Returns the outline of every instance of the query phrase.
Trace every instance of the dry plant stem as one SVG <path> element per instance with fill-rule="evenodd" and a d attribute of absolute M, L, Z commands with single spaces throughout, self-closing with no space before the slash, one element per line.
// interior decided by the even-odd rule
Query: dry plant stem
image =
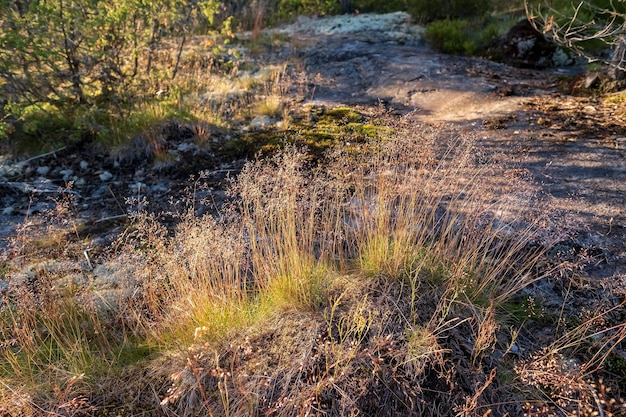
<path fill-rule="evenodd" d="M 537 31 L 548 35 L 558 44 L 571 49 L 581 56 L 587 58 L 589 62 L 601 61 L 622 72 L 626 70 L 624 56 L 626 31 L 623 23 L 626 19 L 626 15 L 618 12 L 614 9 L 597 7 L 588 1 L 581 1 L 576 5 L 572 5 L 572 14 L 566 17 L 552 8 L 545 12 L 540 6 L 531 10 L 527 0 L 525 2 L 525 9 L 529 21 Z M 583 42 L 598 40 L 614 48 L 613 57 L 609 60 L 602 60 L 586 51 Z M 583 7 L 591 11 L 598 16 L 609 17 L 604 21 L 596 19 L 590 22 L 579 19 Z M 565 23 L 559 24 L 560 19 L 565 19 Z"/>
<path fill-rule="evenodd" d="M 27 164 L 35 160 L 46 157 L 47 156 L 53 155 L 66 149 L 68 147 L 64 146 L 62 147 L 46 153 L 34 156 L 22 161 L 19 162 L 22 164 Z"/>
<path fill-rule="evenodd" d="M 202 398 L 207 411 L 210 417 L 214 416 L 203 385 L 202 382 L 197 362 L 197 358 L 194 357 L 193 362 L 192 359 L 188 359 L 188 366 L 191 370 L 196 380 L 197 386 Z"/>
<path fill-rule="evenodd" d="M 131 216 L 131 226 L 117 244 L 124 263 L 136 264 L 133 281 L 120 282 L 120 289 L 133 295 L 120 297 L 114 316 L 128 331 L 121 336 L 138 338 L 160 348 L 178 350 L 193 346 L 193 352 L 166 370 L 173 384 L 160 404 L 175 407 L 180 416 L 266 414 L 273 410 L 286 416 L 310 413 L 376 414 L 371 397 L 415 415 L 430 404 L 443 414 L 453 414 L 454 405 L 467 414 L 482 409 L 494 390 L 494 373 L 489 374 L 494 346 L 504 344 L 497 333 L 498 305 L 544 273 L 532 273 L 542 251 L 526 248 L 536 238 L 533 224 L 508 222 L 503 218 L 518 200 L 491 193 L 482 186 L 482 177 L 497 172 L 498 166 L 478 163 L 460 135 L 444 150 L 435 145 L 441 133 L 433 129 L 415 135 L 398 129 L 399 134 L 352 148 L 341 148 L 328 155 L 325 166 L 315 168 L 305 152 L 291 147 L 269 159 L 247 163 L 232 188 L 233 208 L 218 219 L 195 216 L 200 179 L 189 184 L 190 200 L 169 214 L 178 222 L 175 230 L 169 230 L 154 216 L 141 211 Z M 77 298 L 68 297 L 67 304 L 7 311 L 9 322 L 21 324 L 14 335 L 30 358 L 25 365 L 8 350 L 2 359 L 21 378 L 54 380 L 60 374 L 73 375 L 85 372 L 94 361 L 116 367 L 116 329 L 108 327 L 96 308 L 76 309 Z M 55 343 L 74 361 L 57 362 L 55 371 L 40 360 L 42 339 L 36 331 L 43 323 Z M 95 336 L 91 344 L 81 325 L 86 319 Z M 472 371 L 472 378 L 460 378 L 458 374 Z M 220 362 L 228 363 L 228 373 L 220 367 Z"/>

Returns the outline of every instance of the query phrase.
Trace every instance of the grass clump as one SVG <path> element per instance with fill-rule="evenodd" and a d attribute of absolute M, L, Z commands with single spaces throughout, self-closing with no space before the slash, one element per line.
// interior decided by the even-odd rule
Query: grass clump
<path fill-rule="evenodd" d="M 512 315 L 501 313 L 528 287 L 553 271 L 543 260 L 547 249 L 531 216 L 518 218 L 529 197 L 525 189 L 502 195 L 487 187 L 483 179 L 499 175 L 499 166 L 477 159 L 469 137 L 461 132 L 423 129 L 419 135 L 396 123 L 396 134 L 363 142 L 358 152 L 342 144 L 327 150 L 323 165 L 313 161 L 305 151 L 292 147 L 247 164 L 231 186 L 231 203 L 216 216 L 196 217 L 197 202 L 192 200 L 162 215 L 137 214 L 105 264 L 68 286 L 63 273 L 34 275 L 47 291 L 20 282 L 16 271 L 5 273 L 12 290 L 26 294 L 7 298 L 2 311 L 3 336 L 13 341 L 1 350 L 0 368 L 4 369 L 2 400 L 16 411 L 36 406 L 54 412 L 72 400 L 75 408 L 103 414 L 117 412 L 130 394 L 134 402 L 125 411 L 179 416 L 264 414 L 403 415 L 453 415 L 516 414 L 525 400 L 534 402 L 545 379 L 538 379 L 543 359 L 520 362 L 511 352 L 521 331 L 510 327 Z M 589 325 L 550 346 L 552 354 L 570 355 L 573 341 L 589 335 Z M 601 366 L 612 343 L 624 340 L 619 326 L 589 363 Z M 103 292 L 104 268 L 117 284 Z M 559 403 L 563 391 L 547 393 L 558 407 L 573 406 Z M 343 124 L 357 116 L 349 110 L 338 112 Z M 578 404 L 594 407 L 593 395 L 581 396 Z M 118 375 L 131 376 L 122 392 Z M 459 136 L 442 147 L 442 135 Z M 29 302 L 29 311 L 18 308 L 17 302 Z M 28 405 L 19 405 L 24 395 L 30 395 Z M 71 385 L 67 395 L 54 395 Z"/>
<path fill-rule="evenodd" d="M 449 379 L 470 369 L 483 376 L 483 365 L 503 341 L 496 338 L 497 320 L 494 308 L 515 292 L 540 277 L 530 273 L 540 254 L 521 250 L 521 246 L 505 244 L 499 229 L 490 225 L 489 208 L 461 178 L 476 170 L 463 151 L 438 156 L 423 137 L 372 142 L 362 155 L 348 155 L 343 147 L 322 170 L 314 168 L 303 154 L 292 149 L 246 167 L 233 190 L 240 200 L 235 216 L 246 237 L 247 301 L 262 313 L 256 326 L 239 328 L 239 336 L 224 351 L 209 340 L 191 354 L 180 372 L 202 382 L 191 392 L 177 376 L 164 400 L 177 414 L 192 415 L 208 408 L 214 413 L 268 412 L 283 403 L 287 414 L 316 409 L 327 412 L 376 414 L 384 411 L 370 399 L 385 397 L 396 413 L 423 415 L 436 411 L 416 404 L 437 403 L 451 405 L 438 410 L 445 414 L 466 403 L 464 397 L 450 390 Z M 450 360 L 458 354 L 445 340 L 468 337 L 477 342 L 463 361 L 464 371 L 455 368 Z M 418 388 L 428 380 L 439 394 L 419 394 Z M 528 229 L 519 236 L 526 243 L 532 234 Z M 393 394 L 386 386 L 398 386 L 402 394 Z M 297 369 L 286 371 L 287 363 L 298 363 Z M 256 375 L 265 375 L 265 382 L 260 385 Z M 260 348 L 271 339 L 269 349 Z"/>

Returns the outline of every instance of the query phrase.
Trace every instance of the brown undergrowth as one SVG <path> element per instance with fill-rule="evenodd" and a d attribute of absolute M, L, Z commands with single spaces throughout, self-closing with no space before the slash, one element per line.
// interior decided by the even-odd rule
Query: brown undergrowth
<path fill-rule="evenodd" d="M 484 179 L 506 175 L 490 156 L 478 153 L 469 134 L 448 128 L 414 133 L 397 123 L 390 137 L 328 151 L 322 162 L 312 160 L 305 152 L 291 147 L 268 159 L 249 162 L 231 186 L 232 204 L 217 216 L 196 217 L 192 186 L 190 201 L 168 216 L 177 219 L 176 229 L 168 229 L 156 216 L 138 212 L 106 265 L 117 286 L 107 296 L 94 297 L 102 272 L 82 270 L 84 280 L 70 287 L 51 271 L 34 274 L 35 288 L 12 281 L 3 298 L 2 331 L 6 341 L 1 350 L 3 412 L 37 415 L 42 410 L 60 415 L 168 415 L 173 416 L 306 415 L 449 416 L 522 415 L 585 415 L 618 413 L 624 408 L 617 395 L 595 378 L 609 354 L 623 341 L 624 325 L 605 325 L 601 333 L 583 323 L 544 346 L 519 341 L 526 317 L 516 317 L 524 289 L 550 278 L 559 267 L 547 258 L 551 240 L 532 206 L 532 191 L 520 184 L 497 190 L 490 189 Z M 551 378 L 573 381 L 576 393 L 568 396 Z M 594 337 L 600 338 L 596 348 L 575 349 Z M 616 308 L 592 317 L 608 317 Z"/>

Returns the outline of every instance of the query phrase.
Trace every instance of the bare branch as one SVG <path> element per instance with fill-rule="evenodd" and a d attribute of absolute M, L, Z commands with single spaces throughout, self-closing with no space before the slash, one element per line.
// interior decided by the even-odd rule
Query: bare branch
<path fill-rule="evenodd" d="M 525 0 L 525 8 L 528 19 L 533 27 L 555 43 L 568 48 L 591 62 L 600 61 L 610 66 L 617 78 L 621 78 L 625 75 L 618 75 L 626 71 L 626 13 L 619 12 L 612 0 L 610 0 L 608 8 L 596 6 L 589 0 L 584 0 L 572 7 L 572 13 L 563 12 L 552 8 L 543 9 L 541 5 L 532 8 Z M 609 57 L 596 47 L 589 48 L 590 41 L 602 42 L 614 51 Z"/>

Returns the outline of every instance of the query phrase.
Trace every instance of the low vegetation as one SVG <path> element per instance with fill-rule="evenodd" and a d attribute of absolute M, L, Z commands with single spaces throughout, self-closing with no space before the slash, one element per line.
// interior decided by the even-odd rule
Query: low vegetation
<path fill-rule="evenodd" d="M 430 43 L 438 49 L 446 53 L 471 56 L 476 55 L 483 51 L 508 30 L 515 22 L 512 23 L 508 21 L 498 25 L 495 21 L 485 25 L 484 20 L 474 19 L 456 19 L 452 20 L 448 18 L 447 19 L 434 21 L 427 26 L 425 35 Z"/>
<path fill-rule="evenodd" d="M 392 134 L 362 142 L 355 147 L 333 146 L 326 151 L 324 165 L 313 163 L 306 152 L 290 147 L 267 159 L 248 163 L 231 187 L 232 201 L 216 216 L 197 217 L 193 190 L 201 188 L 202 178 L 194 180 L 188 200 L 160 215 L 137 211 L 128 227 L 92 271 L 71 257 L 80 244 L 79 235 L 59 231 L 74 229 L 71 211 L 60 211 L 42 232 L 52 240 L 43 247 L 26 245 L 32 230 L 18 236 L 2 274 L 13 283 L 2 296 L 0 368 L 2 413 L 34 416 L 43 411 L 64 415 L 139 415 L 143 413 L 184 416 L 269 414 L 466 415 L 539 413 L 557 407 L 571 413 L 602 408 L 606 415 L 617 415 L 624 406 L 596 376 L 626 335 L 623 323 L 597 329 L 597 323 L 616 313 L 618 307 L 592 313 L 546 345 L 526 343 L 534 322 L 557 326 L 563 317 L 543 317 L 528 288 L 565 270 L 549 256 L 551 247 L 537 219 L 519 214 L 529 195 L 521 185 L 498 197 L 482 185 L 481 177 L 498 175 L 499 167 L 486 159 L 476 160 L 470 138 L 460 132 L 428 130 L 418 135 L 395 123 Z M 356 113 L 340 110 L 349 120 Z"/>
<path fill-rule="evenodd" d="M 232 18 L 214 2 L 191 2 L 186 14 L 178 2 L 144 3 L 135 16 L 119 0 L 81 31 L 69 32 L 71 17 L 94 11 L 69 1 L 64 12 L 56 8 L 49 26 L 24 21 L 36 10 L 20 10 L 21 2 L 12 2 L 0 25 L 24 23 L 21 31 L 0 34 L 0 87 L 3 91 L 0 130 L 4 150 L 16 154 L 38 153 L 61 146 L 102 146 L 124 148 L 132 139 L 143 138 L 155 160 L 169 156 L 159 148 L 159 129 L 167 119 L 187 124 L 199 146 L 211 142 L 212 151 L 221 159 L 250 159 L 231 182 L 226 203 L 217 210 L 202 198 L 206 172 L 189 179 L 186 197 L 162 212 L 147 211 L 150 202 L 140 197 L 130 199 L 116 239 L 90 254 L 86 226 L 78 219 L 70 183 L 46 213 L 26 218 L 0 261 L 0 415 L 121 416 L 358 415 L 385 416 L 624 415 L 624 358 L 616 353 L 626 338 L 621 290 L 576 279 L 577 266 L 563 260 L 551 237 L 554 220 L 536 216 L 532 190 L 476 147 L 469 133 L 449 127 L 410 126 L 381 110 L 373 116 L 349 107 L 327 109 L 303 106 L 308 80 L 299 80 L 297 57 L 285 65 L 260 67 L 241 58 L 232 27 L 253 29 L 246 46 L 259 53 L 285 39 L 256 36 L 265 23 L 288 20 L 300 13 L 337 13 L 339 3 L 281 1 L 277 4 L 254 4 L 247 13 Z M 437 46 L 454 53 L 475 54 L 510 22 L 483 16 L 500 7 L 489 2 L 450 1 L 444 15 L 425 2 L 414 2 L 413 14 L 430 23 L 426 33 Z M 593 308 L 570 315 L 565 301 L 559 310 L 543 308 L 541 288 L 558 286 L 599 298 Z M 349 6 L 366 12 L 396 5 L 362 0 Z M 223 129 L 236 136 L 235 140 L 213 142 L 210 129 Z M 497 192 L 486 185 L 486 178 L 507 178 L 507 185 Z M 39 41 L 27 45 L 14 35 L 31 31 Z M 104 42 L 89 36 L 106 28 L 116 28 Z M 6 46 L 10 43 L 21 59 L 13 62 Z M 82 42 L 89 47 L 79 52 L 67 46 Z M 487 29 L 469 31 L 475 21 Z M 34 2 L 31 7 L 64 7 Z M 472 10 L 470 20 L 459 10 Z"/>
<path fill-rule="evenodd" d="M 289 21 L 302 14 L 323 16 L 340 12 L 339 2 L 310 1 L 287 1 L 255 3 L 245 14 L 233 5 L 223 5 L 215 1 L 192 1 L 187 4 L 148 2 L 140 7 L 131 0 L 120 0 L 101 6 L 99 1 L 84 7 L 80 1 L 51 6 L 10 1 L 0 14 L 3 30 L 0 36 L 0 87 L 3 93 L 0 99 L 0 135 L 5 149 L 19 155 L 49 151 L 63 146 L 99 142 L 107 145 L 124 143 L 162 119 L 212 122 L 232 125 L 233 116 L 236 123 L 245 108 L 262 113 L 272 114 L 283 111 L 278 91 L 267 89 L 270 79 L 244 79 L 237 76 L 240 71 L 252 72 L 241 59 L 241 47 L 233 44 L 234 30 L 252 30 L 251 50 L 264 51 L 263 42 L 280 43 L 279 38 L 264 40 L 259 31 L 266 25 Z M 496 36 L 506 31 L 514 22 L 491 17 L 491 11 L 500 9 L 488 1 L 453 1 L 446 7 L 430 2 L 417 2 L 408 6 L 400 2 L 363 1 L 346 2 L 351 10 L 371 12 L 407 10 L 419 20 L 431 23 L 426 34 L 435 46 L 447 52 L 471 55 L 479 53 Z M 218 87 L 226 77 L 232 80 L 220 97 Z M 109 33 L 109 37 L 102 41 L 100 33 Z M 92 15 L 97 15 L 99 19 L 86 19 Z M 204 106 L 209 99 L 210 111 Z"/>

